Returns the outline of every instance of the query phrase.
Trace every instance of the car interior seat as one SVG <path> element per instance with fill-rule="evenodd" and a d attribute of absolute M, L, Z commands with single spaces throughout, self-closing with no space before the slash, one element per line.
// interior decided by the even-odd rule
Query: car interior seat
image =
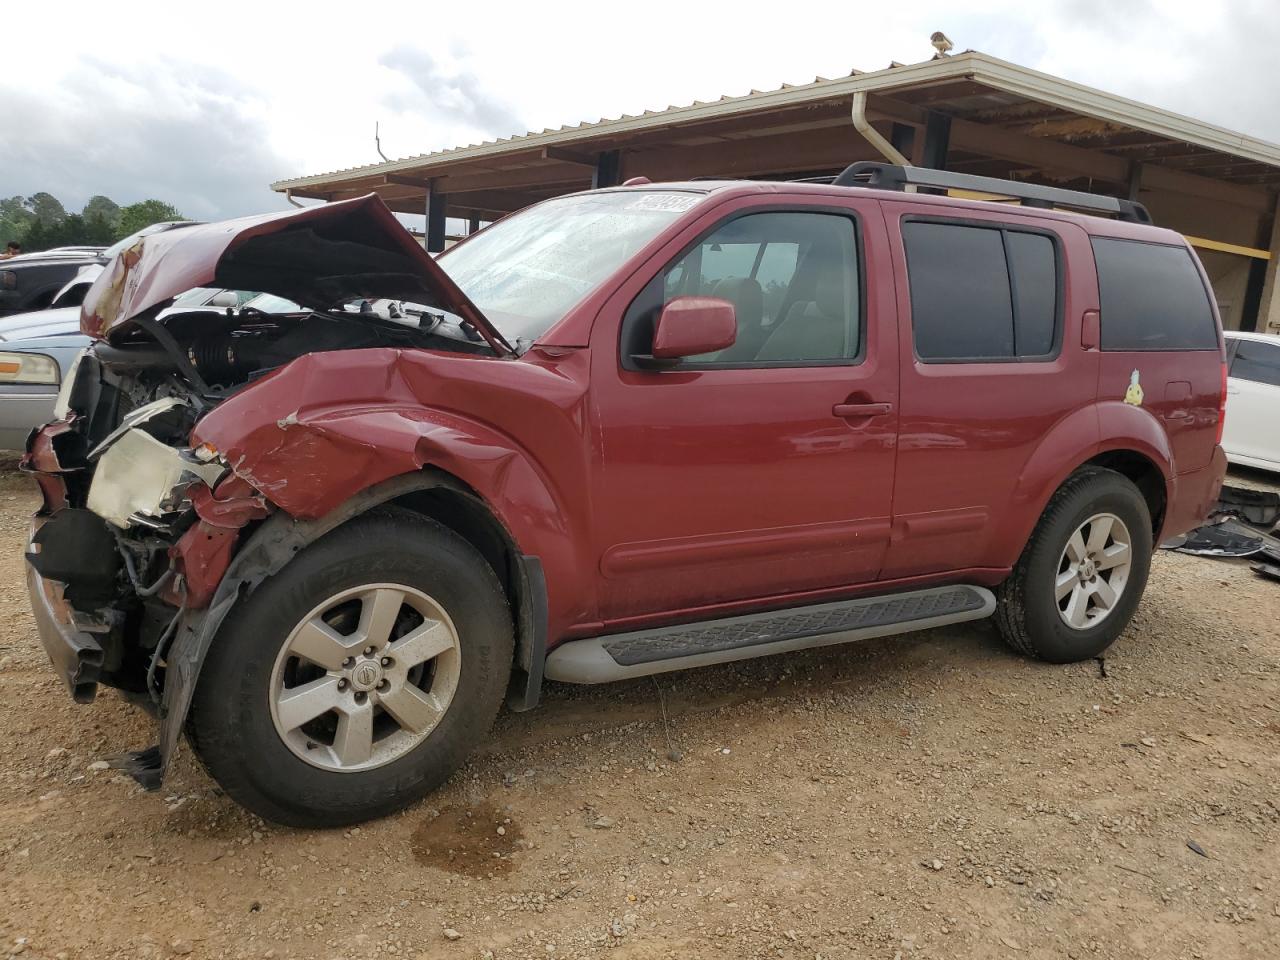
<path fill-rule="evenodd" d="M 814 285 L 814 300 L 794 302 L 782 322 L 776 325 L 756 354 L 756 360 L 790 360 L 833 359 L 847 356 L 848 323 L 844 279 L 841 270 L 822 271 Z"/>

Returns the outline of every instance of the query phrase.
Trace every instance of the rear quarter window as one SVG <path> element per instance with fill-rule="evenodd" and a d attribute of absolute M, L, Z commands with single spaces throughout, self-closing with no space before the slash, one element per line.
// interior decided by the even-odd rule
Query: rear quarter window
<path fill-rule="evenodd" d="M 1276 344 L 1239 338 L 1230 367 L 1230 376 L 1234 378 L 1272 386 L 1280 387 L 1280 344 Z"/>
<path fill-rule="evenodd" d="M 1218 350 L 1217 332 L 1208 293 L 1190 253 L 1184 247 L 1135 241 L 1094 237 L 1092 241 L 1099 281 L 1101 340 L 1102 350 L 1118 351 Z"/>

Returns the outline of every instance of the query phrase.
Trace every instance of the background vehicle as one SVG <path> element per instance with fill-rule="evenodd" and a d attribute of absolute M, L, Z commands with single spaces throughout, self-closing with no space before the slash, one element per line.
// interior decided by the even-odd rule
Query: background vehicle
<path fill-rule="evenodd" d="M 58 391 L 76 357 L 87 344 L 87 338 L 76 334 L 68 336 L 39 336 L 0 345 L 0 450 L 23 450 L 32 430 L 52 419 Z"/>
<path fill-rule="evenodd" d="M 1280 336 L 1250 332 L 1226 331 L 1225 335 L 1229 368 L 1228 378 L 1226 420 L 1222 442 L 1227 457 L 1232 463 L 1280 472 Z"/>
<path fill-rule="evenodd" d="M 98 263 L 102 250 L 68 249 L 18 255 L 0 262 L 0 317 L 10 314 L 42 309 L 49 306 L 60 289 L 77 275 L 83 267 Z"/>
<path fill-rule="evenodd" d="M 1012 648 L 1055 664 L 1095 657 L 1122 633 L 1144 591 L 1153 543 L 1198 525 L 1216 499 L 1226 465 L 1217 437 L 1225 395 L 1221 329 L 1205 275 L 1188 243 L 1127 201 L 933 171 L 855 163 L 832 184 L 699 182 L 613 188 L 550 200 L 511 215 L 432 260 L 374 196 L 148 238 L 130 263 L 114 262 L 84 300 L 85 329 L 98 337 L 64 394 L 69 416 L 37 432 L 26 460 L 45 494 L 28 558 L 31 601 L 46 649 L 77 700 L 89 701 L 101 681 L 163 703 L 158 746 L 135 757 L 130 772 L 155 788 L 183 731 L 227 793 L 271 820 L 308 825 L 348 823 L 391 811 L 443 782 L 482 737 L 504 697 L 513 710 L 534 707 L 544 678 L 589 684 L 994 616 Z M 213 279 L 303 304 L 301 312 L 187 312 L 152 320 L 178 291 Z M 1028 206 L 965 201 L 904 190 L 910 185 L 1002 193 Z M 399 320 L 341 306 L 356 300 L 418 305 Z"/>
<path fill-rule="evenodd" d="M 80 307 L 53 308 L 0 319 L 0 450 L 23 450 L 30 431 L 52 419 L 58 390 L 80 351 L 92 343 L 92 339 L 80 332 Z M 178 311 L 200 308 L 236 308 L 254 301 L 259 295 L 252 292 L 223 290 L 212 288 L 195 288 L 180 295 L 159 315 L 166 316 Z M 18 368 L 7 374 L 3 372 L 5 363 Z"/>

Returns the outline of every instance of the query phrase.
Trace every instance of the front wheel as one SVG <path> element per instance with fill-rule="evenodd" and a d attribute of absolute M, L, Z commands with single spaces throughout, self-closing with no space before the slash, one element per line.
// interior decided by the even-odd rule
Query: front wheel
<path fill-rule="evenodd" d="M 437 523 L 405 511 L 384 508 L 338 528 L 301 552 L 280 574 L 264 582 L 223 624 L 201 673 L 188 724 L 189 739 L 209 771 L 233 799 L 267 819 L 288 825 L 315 827 L 344 825 L 384 815 L 418 798 L 444 781 L 464 760 L 490 726 L 503 698 L 512 657 L 512 625 L 508 604 L 490 566 L 466 541 Z"/>
<path fill-rule="evenodd" d="M 1004 640 L 1017 651 L 1053 663 L 1075 662 L 1098 656 L 1116 640 L 1133 615 L 1146 585 L 1153 548 L 1152 520 L 1146 501 L 1132 481 L 1114 471 L 1092 467 L 1079 470 L 1054 494 L 1009 578 L 997 590 L 997 625 Z"/>

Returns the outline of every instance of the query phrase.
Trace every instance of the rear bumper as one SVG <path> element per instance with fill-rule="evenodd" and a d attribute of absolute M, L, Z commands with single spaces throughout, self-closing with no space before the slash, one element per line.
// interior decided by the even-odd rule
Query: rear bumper
<path fill-rule="evenodd" d="M 1169 499 L 1158 542 L 1162 542 L 1191 530 L 1203 524 L 1217 502 L 1227 469 L 1227 459 L 1222 447 L 1216 446 L 1209 464 L 1199 470 L 1176 476 L 1169 484 Z"/>
<path fill-rule="evenodd" d="M 62 597 L 62 585 L 40 576 L 28 561 L 26 568 L 28 592 L 40 639 L 55 669 L 67 685 L 73 699 L 80 704 L 94 701 L 104 662 L 104 648 L 84 625 L 78 622 L 74 612 Z"/>

